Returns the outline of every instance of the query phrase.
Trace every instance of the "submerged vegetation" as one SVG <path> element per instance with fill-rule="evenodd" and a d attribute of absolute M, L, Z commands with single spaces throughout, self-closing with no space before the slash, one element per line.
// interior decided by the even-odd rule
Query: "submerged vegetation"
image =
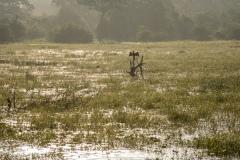
<path fill-rule="evenodd" d="M 73 44 L 17 44 L 1 45 L 0 52 L 0 110 L 0 159 L 46 158 L 47 159 L 64 158 L 68 155 L 66 150 L 80 154 L 78 151 L 138 150 L 155 154 L 143 158 L 169 159 L 178 157 L 183 159 L 202 158 L 240 158 L 240 104 L 239 100 L 240 92 L 240 53 L 240 42 L 235 41 L 202 42 L 186 41 L 184 42 L 140 43 L 106 44 L 83 44 L 79 45 Z M 131 77 L 127 72 L 129 68 L 128 53 L 133 50 L 138 51 L 144 58 L 144 77 Z M 22 146 L 36 146 L 39 150 L 48 149 L 44 152 L 27 154 L 17 150 Z M 140 57 L 136 61 L 140 61 Z"/>

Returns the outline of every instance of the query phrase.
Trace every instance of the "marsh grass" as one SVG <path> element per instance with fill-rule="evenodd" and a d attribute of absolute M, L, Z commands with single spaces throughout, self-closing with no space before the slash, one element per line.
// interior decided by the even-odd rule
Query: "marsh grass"
<path fill-rule="evenodd" d="M 240 145 L 239 132 L 235 133 L 231 133 L 227 134 L 226 133 L 213 135 L 214 136 L 210 137 L 201 136 L 197 139 L 194 141 L 194 145 L 199 148 L 207 148 L 209 154 L 213 153 L 214 154 L 217 156 L 223 157 L 226 156 L 230 156 L 239 157 L 240 153 L 240 149 L 239 151 Z"/>
<path fill-rule="evenodd" d="M 239 138 L 240 110 L 239 95 L 240 91 L 239 70 L 240 62 L 239 47 L 231 47 L 239 45 L 239 42 L 224 41 L 212 42 L 198 42 L 189 41 L 181 42 L 105 44 L 54 44 L 50 43 L 28 44 L 17 44 L 1 45 L 0 54 L 1 75 L 0 80 L 0 136 L 1 144 L 11 140 L 12 148 L 16 144 L 28 144 L 36 146 L 65 145 L 81 145 L 81 150 L 90 150 L 94 148 L 100 150 L 108 150 L 122 148 L 148 151 L 160 154 L 162 149 L 173 145 L 177 147 L 191 146 L 195 149 L 206 149 L 209 156 L 213 153 L 217 156 L 222 157 L 226 156 L 239 157 Z M 126 73 L 129 69 L 128 53 L 133 50 L 143 55 L 146 63 L 144 67 L 144 78 L 132 78 Z M 56 158 L 61 157 L 64 152 L 59 148 L 48 154 L 44 155 L 46 159 L 52 156 Z M 0 153 L 0 157 L 17 159 L 13 151 Z M 9 108 L 7 99 L 11 101 L 12 107 Z M 187 157 L 191 159 L 197 157 Z M 35 157 L 41 156 L 36 154 Z"/>
<path fill-rule="evenodd" d="M 14 139 L 17 133 L 17 131 L 11 127 L 8 126 L 3 123 L 0 123 L 0 132 L 1 130 L 0 135 L 0 139 L 3 140 L 9 140 L 7 139 L 11 140 Z"/>
<path fill-rule="evenodd" d="M 57 137 L 55 133 L 50 131 L 46 131 L 42 132 L 43 131 L 39 131 L 37 132 L 27 133 L 23 133 L 17 137 L 21 141 L 26 142 L 33 145 L 41 146 L 45 146 L 49 144 L 50 142 L 54 141 Z"/>

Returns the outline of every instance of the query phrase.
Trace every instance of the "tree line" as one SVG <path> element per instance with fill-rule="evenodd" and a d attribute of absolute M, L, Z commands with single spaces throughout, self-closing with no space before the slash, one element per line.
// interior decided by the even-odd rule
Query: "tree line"
<path fill-rule="evenodd" d="M 0 43 L 5 43 L 37 39 L 45 39 L 59 43 L 90 43 L 95 40 L 102 41 L 113 41 L 120 42 L 124 41 L 153 42 L 180 40 L 197 40 L 201 41 L 212 40 L 240 40 L 240 0 L 147 0 L 58 0 L 49 0 L 53 5 L 58 7 L 57 15 L 49 15 L 33 16 L 34 6 L 34 0 L 0 0 Z"/>

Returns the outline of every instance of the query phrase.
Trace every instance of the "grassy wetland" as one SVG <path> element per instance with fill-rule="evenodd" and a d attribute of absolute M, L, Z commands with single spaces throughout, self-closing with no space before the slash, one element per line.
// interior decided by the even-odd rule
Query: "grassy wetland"
<path fill-rule="evenodd" d="M 0 159 L 90 159 L 94 156 L 111 159 L 135 159 L 239 159 L 240 153 L 240 41 L 199 42 L 187 41 L 185 42 L 139 43 L 105 44 L 74 44 L 70 45 L 45 43 L 39 44 L 12 44 L 0 46 Z M 129 68 L 129 59 L 128 52 L 137 51 L 144 56 L 144 78 L 139 77 L 133 78 L 128 74 Z"/>

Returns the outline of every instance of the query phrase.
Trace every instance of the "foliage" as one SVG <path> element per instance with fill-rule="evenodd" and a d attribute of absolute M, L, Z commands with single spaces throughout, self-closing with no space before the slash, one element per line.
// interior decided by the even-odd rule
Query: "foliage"
<path fill-rule="evenodd" d="M 75 0 L 52 0 L 52 3 L 56 5 L 58 7 L 64 8 L 65 7 L 73 2 Z"/>
<path fill-rule="evenodd" d="M 97 34 L 100 41 L 101 41 L 102 38 L 104 38 L 102 34 L 104 29 L 103 24 L 105 16 L 109 11 L 118 9 L 118 10 L 122 8 L 127 2 L 127 0 L 90 0 L 92 1 L 86 0 L 77 0 L 80 5 L 88 6 L 91 9 L 93 9 L 101 13 L 102 14 L 99 22 L 97 26 Z"/>
<path fill-rule="evenodd" d="M 137 40 L 140 41 L 145 42 L 149 41 L 153 41 L 153 32 L 149 30 L 149 28 L 148 27 L 140 26 L 137 32 Z"/>
<path fill-rule="evenodd" d="M 38 39 L 45 38 L 47 34 L 43 27 L 42 27 L 38 25 L 33 25 L 29 27 L 28 27 L 26 31 L 26 35 L 27 39 L 33 40 L 34 39 Z"/>
<path fill-rule="evenodd" d="M 21 16 L 25 18 L 28 16 L 32 9 L 34 9 L 33 5 L 28 2 L 30 1 L 26 0 L 1 0 L 0 5 L 0 19 L 3 18 L 8 17 L 13 18 L 17 15 Z"/>
<path fill-rule="evenodd" d="M 6 21 L 7 25 L 5 24 L 6 25 L 1 25 L 0 30 L 0 43 L 6 43 L 12 41 L 20 41 L 24 38 L 25 34 L 26 28 L 22 23 L 18 21 L 18 18 L 17 18 L 13 21 Z"/>
<path fill-rule="evenodd" d="M 211 39 L 209 33 L 208 29 L 204 26 L 198 26 L 194 28 L 193 31 L 193 35 L 195 39 L 201 41 L 210 40 Z"/>
<path fill-rule="evenodd" d="M 157 32 L 151 31 L 148 27 L 142 26 L 140 26 L 137 31 L 136 35 L 137 41 L 144 42 L 158 42 L 166 40 L 168 40 L 168 33 L 163 31 L 161 32 Z"/>
<path fill-rule="evenodd" d="M 177 36 L 178 36 L 180 37 L 176 37 L 183 40 L 190 39 L 192 38 L 192 32 L 194 27 L 194 23 L 192 19 L 191 18 L 186 16 L 181 16 L 183 17 L 180 17 L 178 22 L 176 26 L 177 27 L 176 29 L 178 33 L 177 32 Z"/>
<path fill-rule="evenodd" d="M 161 1 L 152 0 L 147 2 L 145 1 L 132 1 L 128 3 L 125 3 L 121 9 L 121 12 L 115 11 L 113 11 L 109 13 L 110 19 L 106 21 L 108 28 L 108 30 L 102 30 L 105 32 L 101 35 L 107 34 L 110 38 L 115 38 L 116 36 L 116 40 L 123 40 L 127 41 L 130 40 L 134 41 L 138 40 L 141 41 L 145 41 L 149 40 L 151 41 L 155 41 L 155 37 L 152 37 L 157 33 L 161 33 L 165 31 L 165 11 L 164 7 L 161 2 Z M 147 28 L 147 29 L 142 28 L 141 26 L 143 26 Z M 118 34 L 120 33 L 118 32 L 122 33 L 124 34 Z"/>
<path fill-rule="evenodd" d="M 237 0 L 225 1 L 227 0 L 200 0 L 202 1 L 194 0 L 172 0 L 172 2 L 174 6 L 179 12 L 181 14 L 183 14 L 187 16 L 191 16 L 195 14 L 202 13 L 218 14 L 221 15 L 221 13 L 225 13 L 229 11 L 230 10 L 239 10 L 240 2 Z"/>
<path fill-rule="evenodd" d="M 110 10 L 115 9 L 119 9 L 123 4 L 127 2 L 126 0 L 90 0 L 92 1 L 86 0 L 78 0 L 78 2 L 80 5 L 84 5 L 89 7 L 90 8 L 98 11 L 102 13 L 103 14 L 104 14 Z"/>
<path fill-rule="evenodd" d="M 63 27 L 57 28 L 50 34 L 50 38 L 53 42 L 62 43 L 91 43 L 93 41 L 93 37 L 91 33 L 89 31 L 82 27 L 76 25 L 72 23 L 68 24 L 61 26 Z"/>
<path fill-rule="evenodd" d="M 36 39 L 43 38 L 47 39 L 49 28 L 54 28 L 57 26 L 72 23 L 83 26 L 89 29 L 99 41 L 103 40 L 114 41 L 133 41 L 150 42 L 176 40 L 195 40 L 199 41 L 214 40 L 239 40 L 240 11 L 239 10 L 240 3 L 236 0 L 229 1 L 223 0 L 204 0 L 200 1 L 194 0 L 174 0 L 170 1 L 164 0 L 133 0 L 129 1 L 125 0 L 52 0 L 52 4 L 56 5 L 59 10 L 55 9 L 56 15 L 50 15 L 45 14 L 38 17 L 33 17 L 29 15 L 34 8 L 31 2 L 36 5 L 40 5 L 47 2 L 45 1 L 33 2 L 33 0 L 10 0 L 0 2 L 0 20 L 7 19 L 7 22 L 1 22 L 1 24 L 9 26 L 12 31 L 9 41 L 17 41 L 25 39 Z M 19 17 L 18 23 L 10 25 L 10 22 L 14 22 L 15 16 Z M 19 29 L 15 30 L 16 26 Z M 146 27 L 144 30 L 142 26 Z M 25 37 L 25 32 L 27 33 Z"/>
<path fill-rule="evenodd" d="M 26 28 L 22 23 L 18 21 L 18 19 L 17 17 L 14 21 L 10 22 L 9 27 L 13 36 L 13 40 L 15 41 L 19 41 L 23 39 L 25 35 Z"/>
<path fill-rule="evenodd" d="M 227 12 L 221 13 L 225 16 L 221 16 L 221 14 L 214 14 L 206 11 L 204 12 L 196 13 L 192 15 L 181 15 L 172 7 L 179 2 L 170 3 L 166 3 L 166 1 L 160 1 L 152 0 L 147 2 L 143 1 L 133 1 L 126 3 L 125 1 L 121 7 L 121 12 L 114 10 L 108 11 L 107 17 L 104 11 L 104 16 L 97 28 L 97 36 L 102 38 L 111 39 L 118 41 L 134 41 L 138 40 L 143 42 L 148 41 L 180 40 L 184 39 L 185 40 L 192 39 L 200 41 L 203 41 L 215 39 L 238 39 L 238 29 L 233 27 L 234 28 L 229 28 L 226 23 L 232 24 L 237 22 L 240 16 L 238 11 Z M 89 4 L 92 8 L 96 9 L 96 5 L 92 0 L 90 4 L 89 1 L 85 1 L 85 5 Z M 206 2 L 195 2 L 202 6 L 206 5 Z M 147 29 L 140 31 L 141 26 L 147 27 Z M 188 1 L 189 4 L 194 5 L 190 2 Z M 211 2 L 212 4 L 215 4 L 215 2 Z"/>
<path fill-rule="evenodd" d="M 83 26 L 84 22 L 81 20 L 80 16 L 81 15 L 79 15 L 71 8 L 66 7 L 64 8 L 60 8 L 58 15 L 58 20 L 60 24 L 65 24 L 69 23 L 82 24 Z"/>
<path fill-rule="evenodd" d="M 230 34 L 229 37 L 230 35 L 229 39 L 240 40 L 240 24 L 236 25 L 234 25 L 230 31 Z"/>
<path fill-rule="evenodd" d="M 24 7 L 28 9 L 33 9 L 34 7 L 30 4 L 28 0 L 1 0 L 1 6 L 9 7 L 13 6 L 20 7 Z"/>
<path fill-rule="evenodd" d="M 9 42 L 13 39 L 12 38 L 11 32 L 8 26 L 4 25 L 0 25 L 0 43 L 3 43 L 1 44 Z"/>
<path fill-rule="evenodd" d="M 87 26 L 86 22 L 85 21 L 86 16 L 88 16 L 88 10 L 85 9 L 78 5 L 77 1 L 75 0 L 52 0 L 52 3 L 58 7 L 59 9 L 57 16 L 55 18 L 57 19 L 57 23 L 56 26 L 58 24 L 63 25 L 61 24 L 73 23 L 79 25 Z"/>

